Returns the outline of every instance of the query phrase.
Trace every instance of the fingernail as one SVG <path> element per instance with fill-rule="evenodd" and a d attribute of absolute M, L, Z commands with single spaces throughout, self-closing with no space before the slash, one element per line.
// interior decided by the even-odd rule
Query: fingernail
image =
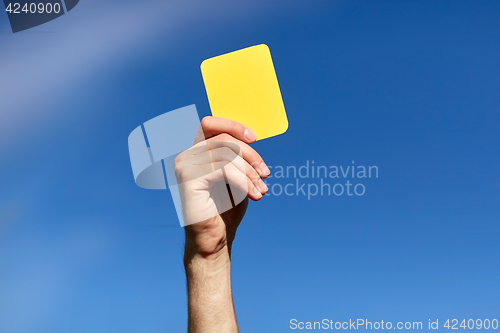
<path fill-rule="evenodd" d="M 266 164 L 263 162 L 261 162 L 260 166 L 260 170 L 262 175 L 266 175 L 266 176 L 270 174 L 270 171 Z"/>
<path fill-rule="evenodd" d="M 259 198 L 263 196 L 262 195 L 260 191 L 255 187 L 254 186 L 253 193 L 254 195 Z"/>
<path fill-rule="evenodd" d="M 249 141 L 252 142 L 256 140 L 256 135 L 253 131 L 249 129 L 245 129 L 244 134 L 245 138 Z"/>
<path fill-rule="evenodd" d="M 259 187 L 262 191 L 266 192 L 268 191 L 268 187 L 267 186 L 262 180 L 263 179 L 259 179 Z"/>

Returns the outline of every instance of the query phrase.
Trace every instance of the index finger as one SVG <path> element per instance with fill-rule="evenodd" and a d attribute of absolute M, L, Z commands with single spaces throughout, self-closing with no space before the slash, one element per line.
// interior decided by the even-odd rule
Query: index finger
<path fill-rule="evenodd" d="M 224 118 L 211 116 L 207 116 L 202 119 L 201 124 L 201 128 L 203 131 L 205 138 L 203 139 L 208 139 L 223 133 L 226 133 L 239 140 L 248 144 L 252 143 L 256 141 L 256 136 L 255 132 L 248 127 L 242 124 L 232 120 Z"/>

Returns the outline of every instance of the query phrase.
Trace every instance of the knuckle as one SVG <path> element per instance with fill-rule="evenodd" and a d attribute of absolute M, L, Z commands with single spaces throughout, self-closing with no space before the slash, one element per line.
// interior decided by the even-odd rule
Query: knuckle
<path fill-rule="evenodd" d="M 264 161 L 263 160 L 261 157 L 255 150 L 251 149 L 249 152 L 249 154 L 254 161 L 260 164 L 260 163 Z"/>
<path fill-rule="evenodd" d="M 174 163 L 174 171 L 177 177 L 178 176 L 182 176 L 184 170 L 183 163 L 183 158 L 182 154 L 180 154 L 175 158 Z"/>
<path fill-rule="evenodd" d="M 174 160 L 174 166 L 177 167 L 180 163 L 181 165 L 181 163 L 183 159 L 182 153 L 178 155 L 177 155 Z"/>
<path fill-rule="evenodd" d="M 217 136 L 217 140 L 221 141 L 222 142 L 226 142 L 230 141 L 230 137 L 231 137 L 230 135 L 226 133 L 223 133 Z"/>
<path fill-rule="evenodd" d="M 260 166 L 260 161 L 254 161 L 249 164 L 255 169 L 259 168 Z"/>
<path fill-rule="evenodd" d="M 233 131 L 235 132 L 233 133 L 243 133 L 244 131 L 243 125 L 237 122 L 233 122 L 231 126 Z"/>
<path fill-rule="evenodd" d="M 252 182 L 258 182 L 260 178 L 256 173 L 255 171 L 250 171 L 248 177 Z"/>

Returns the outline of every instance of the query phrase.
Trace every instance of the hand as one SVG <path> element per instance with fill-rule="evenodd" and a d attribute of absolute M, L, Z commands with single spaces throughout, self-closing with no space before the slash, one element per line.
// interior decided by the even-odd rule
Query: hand
<path fill-rule="evenodd" d="M 227 119 L 216 117 L 205 117 L 201 123 L 201 130 L 193 147 L 178 155 L 175 161 L 175 170 L 182 202 L 186 236 L 186 258 L 198 255 L 204 258 L 218 257 L 223 252 L 230 254 L 231 245 L 239 225 L 245 213 L 248 203 L 248 198 L 258 202 L 268 190 L 262 179 L 268 177 L 270 172 L 259 154 L 248 145 L 256 141 L 256 135 L 251 129 L 239 123 Z M 229 204 L 216 194 L 227 191 L 225 181 L 231 185 L 232 192 L 235 203 L 240 202 L 235 207 L 220 214 L 221 206 Z M 243 201 L 235 199 L 238 195 L 236 189 L 245 197 Z"/>
<path fill-rule="evenodd" d="M 239 123 L 227 119 L 215 117 L 205 117 L 202 121 L 194 146 L 178 155 L 175 160 L 175 171 L 182 203 L 186 237 L 184 261 L 186 271 L 188 295 L 188 333 L 239 332 L 233 305 L 230 278 L 230 258 L 231 246 L 238 227 L 245 213 L 249 199 L 259 201 L 268 189 L 261 179 L 269 176 L 270 172 L 258 153 L 248 145 L 256 141 L 256 135 L 251 129 Z"/>

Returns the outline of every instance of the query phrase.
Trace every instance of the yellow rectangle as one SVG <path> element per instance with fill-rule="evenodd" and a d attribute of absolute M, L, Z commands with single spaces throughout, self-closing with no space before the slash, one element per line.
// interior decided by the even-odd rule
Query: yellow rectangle
<path fill-rule="evenodd" d="M 224 117 L 241 123 L 252 129 L 257 134 L 257 141 L 284 133 L 288 127 L 288 122 L 278 82 L 269 49 L 267 45 L 261 44 L 204 60 L 201 66 L 201 70 L 213 116 Z"/>

